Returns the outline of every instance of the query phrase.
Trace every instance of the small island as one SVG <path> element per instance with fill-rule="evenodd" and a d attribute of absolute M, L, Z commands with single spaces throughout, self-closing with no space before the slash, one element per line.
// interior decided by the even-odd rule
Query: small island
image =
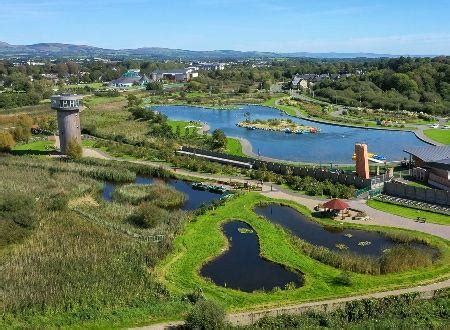
<path fill-rule="evenodd" d="M 320 132 L 320 129 L 316 127 L 303 125 L 295 122 L 290 119 L 273 119 L 263 120 L 257 119 L 255 120 L 246 120 L 238 123 L 237 126 L 246 128 L 250 130 L 256 129 L 270 131 L 277 131 L 281 132 L 299 134 L 312 133 L 316 133 Z"/>

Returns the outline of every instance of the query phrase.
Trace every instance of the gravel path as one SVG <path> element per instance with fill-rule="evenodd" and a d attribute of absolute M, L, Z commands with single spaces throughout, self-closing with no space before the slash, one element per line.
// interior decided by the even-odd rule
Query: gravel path
<path fill-rule="evenodd" d="M 316 310 L 320 308 L 328 310 L 333 308 L 333 306 L 343 304 L 347 302 L 365 299 L 378 299 L 393 296 L 397 296 L 412 293 L 418 293 L 432 298 L 434 291 L 444 289 L 450 287 L 450 279 L 448 279 L 443 281 L 435 283 L 414 287 L 366 294 L 348 297 L 338 298 L 314 302 L 303 303 L 275 308 L 268 308 L 246 312 L 230 313 L 226 316 L 227 321 L 235 325 L 249 325 L 261 318 L 265 316 L 276 316 L 282 314 L 300 314 L 308 310 Z M 160 323 L 142 327 L 135 328 L 133 329 L 154 330 L 159 330 L 168 329 L 183 325 L 184 321 L 171 321 L 173 322 Z"/>

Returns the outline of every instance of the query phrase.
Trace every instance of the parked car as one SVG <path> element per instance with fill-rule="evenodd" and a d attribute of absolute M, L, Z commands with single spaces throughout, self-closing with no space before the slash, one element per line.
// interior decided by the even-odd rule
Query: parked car
<path fill-rule="evenodd" d="M 430 125 L 430 127 L 435 129 L 438 128 L 439 128 L 439 124 L 432 124 L 434 125 Z"/>

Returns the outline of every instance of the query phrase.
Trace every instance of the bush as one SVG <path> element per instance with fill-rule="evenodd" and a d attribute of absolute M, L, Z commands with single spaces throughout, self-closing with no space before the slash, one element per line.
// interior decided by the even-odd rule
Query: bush
<path fill-rule="evenodd" d="M 36 223 L 35 200 L 31 197 L 25 194 L 9 193 L 4 195 L 0 196 L 0 218 L 8 219 L 12 221 L 18 225 L 22 227 L 31 228 L 35 227 Z"/>
<path fill-rule="evenodd" d="M 348 272 L 345 271 L 335 278 L 335 283 L 340 285 L 347 286 L 351 286 L 353 283 L 351 276 L 352 275 Z"/>
<path fill-rule="evenodd" d="M 73 139 L 69 142 L 66 153 L 68 157 L 74 159 L 78 159 L 82 157 L 82 148 L 81 144 L 74 139 Z"/>
<path fill-rule="evenodd" d="M 138 227 L 147 229 L 156 227 L 160 223 L 168 219 L 169 217 L 169 212 L 159 207 L 152 203 L 147 202 L 141 204 L 138 209 L 135 213 L 129 216 L 128 221 L 134 225 Z"/>
<path fill-rule="evenodd" d="M 12 135 L 12 134 L 7 131 L 2 131 L 4 132 L 0 132 L 0 151 L 4 151 L 9 152 L 14 147 L 16 143 Z"/>
<path fill-rule="evenodd" d="M 189 329 L 219 329 L 225 326 L 225 310 L 213 301 L 200 300 L 202 301 L 197 302 L 193 308 L 189 313 L 186 319 L 185 326 Z"/>

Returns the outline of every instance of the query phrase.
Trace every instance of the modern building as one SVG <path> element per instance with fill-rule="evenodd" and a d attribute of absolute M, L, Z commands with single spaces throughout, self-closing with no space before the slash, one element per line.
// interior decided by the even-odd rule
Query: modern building
<path fill-rule="evenodd" d="M 123 88 L 123 89 L 132 87 L 133 86 L 143 86 L 149 82 L 150 80 L 145 74 L 141 74 L 139 69 L 131 69 L 126 72 L 120 77 L 110 82 L 109 86 L 112 87 L 119 88 Z"/>
<path fill-rule="evenodd" d="M 450 147 L 446 146 L 427 146 L 423 147 L 416 147 L 403 150 L 410 155 L 410 160 L 412 175 L 415 179 L 428 183 L 429 185 L 437 188 L 450 191 Z"/>
<path fill-rule="evenodd" d="M 62 94 L 60 95 L 55 95 L 51 97 L 51 108 L 57 111 L 57 118 L 59 131 L 60 149 L 63 154 L 67 153 L 69 142 L 74 141 L 81 144 L 81 136 L 80 119 L 79 114 L 83 107 L 82 100 L 82 96 L 74 94 Z"/>
<path fill-rule="evenodd" d="M 177 82 L 187 82 L 194 78 L 198 77 L 198 73 L 196 69 L 196 68 L 191 67 L 189 68 L 178 69 L 164 70 L 159 70 L 152 72 L 151 76 L 151 80 L 154 81 L 158 81 L 165 80 Z"/>

